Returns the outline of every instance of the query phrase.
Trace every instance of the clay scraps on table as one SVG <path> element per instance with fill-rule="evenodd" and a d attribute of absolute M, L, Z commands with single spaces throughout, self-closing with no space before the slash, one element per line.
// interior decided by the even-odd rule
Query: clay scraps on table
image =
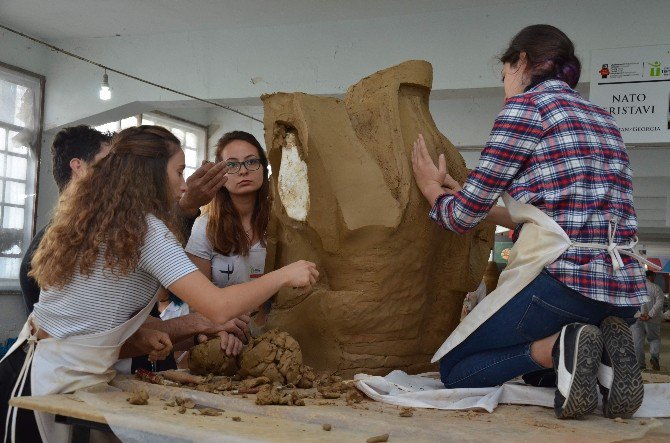
<path fill-rule="evenodd" d="M 256 402 L 257 405 L 277 405 L 300 406 L 304 406 L 305 404 L 304 400 L 300 394 L 295 390 L 286 390 L 280 387 L 276 387 L 269 385 L 262 385 L 257 393 Z"/>
<path fill-rule="evenodd" d="M 148 403 L 149 395 L 146 390 L 140 389 L 139 391 L 135 391 L 131 392 L 129 397 L 126 399 L 130 404 L 135 405 L 147 405 Z"/>

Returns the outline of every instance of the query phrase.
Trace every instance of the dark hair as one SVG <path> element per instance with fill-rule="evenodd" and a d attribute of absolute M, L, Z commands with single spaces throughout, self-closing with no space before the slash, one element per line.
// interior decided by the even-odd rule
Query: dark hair
<path fill-rule="evenodd" d="M 646 277 L 650 278 L 648 277 L 654 278 L 656 273 L 655 272 L 651 270 L 647 270 L 645 274 L 646 274 Z"/>
<path fill-rule="evenodd" d="M 251 239 L 246 234 L 239 215 L 233 204 L 228 190 L 223 186 L 206 208 L 209 218 L 206 233 L 215 251 L 225 255 L 233 253 L 240 255 L 247 255 L 251 246 Z M 254 146 L 257 150 L 263 169 L 263 183 L 256 193 L 256 200 L 251 220 L 253 234 L 259 236 L 263 245 L 265 245 L 265 238 L 269 217 L 270 204 L 269 195 L 268 162 L 265 152 L 259 142 L 252 134 L 242 131 L 232 131 L 223 135 L 217 143 L 215 160 L 219 162 L 223 160 L 222 152 L 227 145 L 233 141 L 238 140 L 244 141 Z"/>
<path fill-rule="evenodd" d="M 111 133 L 104 133 L 85 125 L 79 125 L 65 128 L 58 132 L 53 141 L 51 148 L 53 163 L 53 175 L 60 192 L 64 189 L 71 180 L 72 172 L 70 165 L 70 161 L 75 158 L 80 159 L 86 163 L 90 163 L 99 152 L 101 148 L 102 143 L 110 142 L 112 137 Z"/>
<path fill-rule="evenodd" d="M 531 76 L 527 90 L 546 80 L 557 79 L 566 82 L 571 88 L 575 88 L 579 80 L 581 69 L 581 64 L 574 52 L 574 46 L 571 40 L 560 30 L 550 25 L 540 24 L 529 26 L 521 30 L 511 41 L 508 48 L 500 57 L 500 62 L 515 65 L 521 57 L 521 53 L 526 53 L 526 70 Z"/>

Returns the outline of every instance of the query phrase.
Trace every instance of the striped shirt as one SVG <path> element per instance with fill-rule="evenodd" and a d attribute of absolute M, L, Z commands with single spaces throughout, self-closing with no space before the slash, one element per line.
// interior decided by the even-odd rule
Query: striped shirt
<path fill-rule="evenodd" d="M 462 234 L 483 220 L 504 190 L 520 202 L 533 205 L 555 220 L 573 241 L 609 245 L 608 224 L 618 223 L 615 238 L 616 244 L 626 244 L 637 234 L 637 222 L 632 200 L 631 170 L 627 153 L 619 130 L 610 114 L 587 101 L 561 80 L 548 80 L 523 93 L 507 99 L 497 118 L 476 169 L 470 173 L 461 191 L 453 196 L 443 195 L 437 200 L 429 216 L 449 230 Z M 572 247 L 546 268 L 550 273 L 571 288 L 592 299 L 620 306 L 638 306 L 647 299 L 645 279 L 641 265 L 633 258 L 622 256 L 624 265 L 617 273 L 613 272 L 611 258 L 606 250 L 594 250 Z"/>
<path fill-rule="evenodd" d="M 141 249 L 138 267 L 132 272 L 124 276 L 115 275 L 108 269 L 104 269 L 104 250 L 100 251 L 97 261 L 90 276 L 83 276 L 76 270 L 71 281 L 61 289 L 51 288 L 41 291 L 39 302 L 34 305 L 34 315 L 41 328 L 52 336 L 58 338 L 102 332 L 110 330 L 124 323 L 149 303 L 160 286 L 167 287 L 188 274 L 198 269 L 188 258 L 179 242 L 165 224 L 150 214 L 147 218 L 148 229 Z"/>

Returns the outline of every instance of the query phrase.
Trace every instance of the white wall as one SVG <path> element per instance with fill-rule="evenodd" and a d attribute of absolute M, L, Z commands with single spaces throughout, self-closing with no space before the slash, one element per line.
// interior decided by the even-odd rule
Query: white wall
<path fill-rule="evenodd" d="M 435 91 L 500 86 L 499 70 L 494 61 L 495 54 L 500 52 L 515 32 L 527 24 L 547 22 L 559 26 L 575 41 L 578 53 L 588 68 L 590 49 L 668 43 L 667 19 L 670 15 L 670 1 L 597 0 L 597 1 L 535 2 L 485 8 L 472 8 L 446 12 L 366 20 L 314 23 L 292 26 L 172 33 L 167 32 L 159 35 L 69 40 L 55 43 L 100 62 L 198 96 L 213 99 L 257 97 L 267 92 L 296 90 L 320 94 L 344 93 L 346 87 L 367 74 L 408 59 L 427 59 L 435 66 Z M 97 88 L 102 76 L 101 70 L 52 52 L 49 56 L 47 74 L 53 87 L 47 107 L 46 117 L 47 127 L 59 126 L 134 101 L 178 99 L 174 94 L 141 85 L 134 81 L 109 74 L 114 96 L 108 103 L 97 100 Z M 583 80 L 588 81 L 590 74 L 587 68 Z"/>
<path fill-rule="evenodd" d="M 24 38 L 15 35 L 6 31 L 0 30 L 0 62 L 12 65 L 39 74 L 44 74 L 46 64 L 52 60 L 47 49 L 40 45 L 35 44 Z"/>
<path fill-rule="evenodd" d="M 255 121 L 243 116 L 223 109 L 211 109 L 210 114 L 209 139 L 208 143 L 209 151 L 208 160 L 214 160 L 216 144 L 220 137 L 227 132 L 235 130 L 239 130 L 248 132 L 255 136 L 262 146 L 265 148 L 264 129 L 262 123 Z M 263 110 L 262 106 L 235 106 L 237 110 L 261 120 L 263 119 Z"/>
<path fill-rule="evenodd" d="M 595 0 L 586 2 L 534 2 L 366 20 L 312 23 L 290 26 L 183 32 L 125 37 L 95 38 L 58 41 L 53 43 L 90 58 L 147 79 L 209 99 L 220 100 L 225 103 L 247 103 L 246 108 L 260 117 L 260 107 L 247 105 L 263 93 L 295 90 L 318 94 L 342 94 L 348 86 L 367 74 L 408 59 L 426 59 L 434 64 L 434 84 L 431 108 L 438 127 L 458 146 L 482 146 L 503 100 L 495 57 L 516 31 L 528 24 L 546 21 L 561 28 L 573 39 L 584 66 L 583 81 L 589 81 L 590 49 L 670 43 L 667 19 L 670 15 L 670 1 Z M 96 98 L 103 71 L 87 64 L 37 46 L 4 31 L 0 48 L 0 60 L 47 75 L 45 125 L 47 130 L 81 122 L 98 123 L 157 108 L 187 106 L 172 112 L 211 126 L 209 146 L 224 132 L 236 128 L 246 129 L 263 139 L 261 125 L 219 109 L 198 109 L 199 104 L 183 101 L 180 96 L 109 73 L 114 98 L 106 103 Z M 49 146 L 53 132 L 46 131 L 44 140 L 40 178 L 39 226 L 44 224 L 55 199 L 55 190 L 50 171 Z M 652 157 L 631 155 L 636 173 L 642 173 L 663 163 L 648 161 Z M 469 167 L 474 165 L 479 153 L 467 151 L 463 154 Z"/>

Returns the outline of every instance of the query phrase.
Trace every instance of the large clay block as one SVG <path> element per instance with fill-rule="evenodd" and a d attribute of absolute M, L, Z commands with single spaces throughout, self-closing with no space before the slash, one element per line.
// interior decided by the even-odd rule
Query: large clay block
<path fill-rule="evenodd" d="M 316 262 L 321 274 L 315 289 L 308 295 L 287 288 L 278 293 L 267 326 L 289 332 L 301 345 L 305 363 L 319 370 L 330 370 L 346 376 L 362 371 L 378 375 L 399 368 L 414 373 L 431 369 L 429 358 L 458 323 L 465 293 L 476 288 L 482 278 L 492 246 L 494 227 L 486 223 L 464 236 L 449 233 L 427 218 L 430 208 L 415 184 L 411 164 L 411 146 L 419 133 L 423 134 L 435 160 L 441 152 L 446 156 L 450 174 L 461 183 L 468 176 L 463 159 L 451 143 L 437 129 L 427 107 L 432 81 L 432 66 L 426 61 L 409 61 L 366 77 L 347 91 L 344 99 L 312 96 L 301 93 L 278 93 L 263 97 L 266 144 L 273 173 L 271 177 L 273 203 L 268 236 L 267 270 L 277 268 L 300 258 Z"/>

